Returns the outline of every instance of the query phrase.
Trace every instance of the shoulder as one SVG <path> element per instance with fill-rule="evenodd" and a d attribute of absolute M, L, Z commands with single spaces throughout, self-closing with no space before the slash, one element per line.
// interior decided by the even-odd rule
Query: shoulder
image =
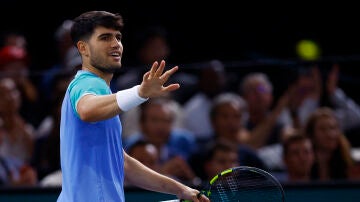
<path fill-rule="evenodd" d="M 74 78 L 70 83 L 69 85 L 69 89 L 68 89 L 71 95 L 79 93 L 81 94 L 84 93 L 107 94 L 108 94 L 110 89 L 104 80 L 96 75 L 90 72 L 79 70 L 81 71 L 78 71 Z"/>

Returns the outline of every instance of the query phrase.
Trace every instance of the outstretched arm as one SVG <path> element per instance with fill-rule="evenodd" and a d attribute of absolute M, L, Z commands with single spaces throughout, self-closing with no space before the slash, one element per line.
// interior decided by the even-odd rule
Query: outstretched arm
<path fill-rule="evenodd" d="M 180 199 L 185 199 L 190 200 L 194 202 L 209 202 L 208 198 L 202 195 L 198 200 L 197 195 L 199 192 L 198 190 L 191 188 L 173 179 L 164 175 L 158 173 L 145 166 L 141 163 L 135 159 L 130 156 L 124 151 L 124 155 L 125 163 L 124 161 L 125 176 L 127 181 L 131 184 L 139 187 L 145 189 L 157 192 L 166 193 L 176 195 Z"/>
<path fill-rule="evenodd" d="M 160 64 L 158 62 L 154 62 L 150 70 L 144 74 L 142 83 L 139 85 L 129 89 L 123 90 L 113 94 L 109 95 L 96 96 L 94 95 L 86 95 L 80 99 L 77 105 L 77 110 L 79 115 L 81 119 L 85 121 L 94 122 L 104 120 L 112 117 L 122 112 L 130 109 L 137 106 L 149 98 L 154 97 L 161 96 L 167 93 L 178 89 L 181 86 L 177 83 L 164 86 L 168 80 L 171 75 L 175 73 L 179 68 L 176 66 L 164 72 L 165 66 L 165 61 L 161 61 Z"/>

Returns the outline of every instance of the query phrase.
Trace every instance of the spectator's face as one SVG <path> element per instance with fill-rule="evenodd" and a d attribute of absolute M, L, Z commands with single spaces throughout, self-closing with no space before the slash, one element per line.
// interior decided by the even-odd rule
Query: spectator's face
<path fill-rule="evenodd" d="M 206 174 L 208 177 L 210 179 L 221 172 L 222 171 L 229 168 L 239 166 L 238 155 L 237 153 L 232 151 L 227 151 L 219 150 L 217 151 L 216 151 L 213 157 L 210 161 L 205 164 L 205 170 Z"/>
<path fill-rule="evenodd" d="M 152 104 L 148 106 L 147 106 L 145 110 L 145 118 L 143 122 L 141 124 L 143 134 L 147 137 L 149 141 L 157 146 L 160 146 L 166 143 L 170 134 L 172 128 L 173 120 L 172 112 L 171 111 L 167 105 L 156 104 Z"/>
<path fill-rule="evenodd" d="M 170 53 L 170 49 L 166 39 L 159 36 L 156 37 L 150 38 L 144 46 L 140 51 L 140 56 L 143 64 L 151 64 L 156 61 L 160 62 L 162 60 L 168 59 L 167 58 Z"/>
<path fill-rule="evenodd" d="M 203 70 L 199 81 L 200 82 L 199 84 L 201 89 L 207 96 L 212 97 L 213 97 L 219 94 L 225 88 L 226 82 L 225 72 L 223 71 L 218 70 L 209 67 L 209 68 Z"/>
<path fill-rule="evenodd" d="M 268 111 L 271 106 L 273 99 L 272 93 L 270 87 L 265 84 L 265 83 L 258 81 L 253 81 L 249 86 L 244 95 L 244 97 L 246 100 L 250 111 L 255 111 L 264 112 Z"/>
<path fill-rule="evenodd" d="M 311 142 L 308 138 L 307 140 L 301 140 L 294 142 L 290 143 L 288 146 L 288 152 L 284 155 L 284 160 L 286 164 L 288 172 L 291 173 L 296 176 L 304 176 L 309 177 L 310 172 L 312 166 L 314 162 L 314 154 Z"/>
<path fill-rule="evenodd" d="M 242 113 L 240 108 L 229 103 L 219 106 L 216 111 L 217 112 L 215 117 L 213 120 L 213 126 L 216 133 L 219 137 L 225 138 L 231 140 L 231 141 L 236 140 L 237 136 L 242 128 L 241 117 L 242 117 Z"/>
<path fill-rule="evenodd" d="M 338 146 L 341 133 L 337 120 L 333 117 L 326 116 L 322 116 L 316 121 L 314 129 L 314 143 L 319 149 L 332 151 L 336 149 Z"/>

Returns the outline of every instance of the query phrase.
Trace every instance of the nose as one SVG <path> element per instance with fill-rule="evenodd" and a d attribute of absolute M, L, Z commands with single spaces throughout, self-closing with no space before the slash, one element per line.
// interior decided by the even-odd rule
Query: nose
<path fill-rule="evenodd" d="M 121 40 L 120 40 L 115 37 L 114 37 L 112 41 L 112 47 L 117 48 L 122 47 L 122 43 Z"/>

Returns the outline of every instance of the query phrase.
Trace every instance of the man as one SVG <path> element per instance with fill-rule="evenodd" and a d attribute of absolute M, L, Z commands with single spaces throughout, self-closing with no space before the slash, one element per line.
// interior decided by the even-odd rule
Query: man
<path fill-rule="evenodd" d="M 311 182 L 311 170 L 314 163 L 314 155 L 313 146 L 311 140 L 305 136 L 299 134 L 295 132 L 295 134 L 290 136 L 285 139 L 282 145 L 283 147 L 283 157 L 287 170 L 288 178 L 283 180 L 286 180 L 289 182 Z"/>
<path fill-rule="evenodd" d="M 124 141 L 125 152 L 127 147 L 131 147 L 138 142 L 144 140 L 148 141 L 156 147 L 159 153 L 159 162 L 160 168 L 159 172 L 175 179 L 181 180 L 181 182 L 187 182 L 188 185 L 194 182 L 196 183 L 198 179 L 193 172 L 187 162 L 189 158 L 193 153 L 197 147 L 194 135 L 189 131 L 177 128 L 173 125 L 175 120 L 176 114 L 175 104 L 171 98 L 159 97 L 152 99 L 141 105 L 140 109 L 139 125 L 141 131 L 132 135 Z"/>
<path fill-rule="evenodd" d="M 60 144 L 62 177 L 62 190 L 57 201 L 74 201 L 78 202 L 85 201 L 125 201 L 124 192 L 124 177 L 130 183 L 149 190 L 172 194 L 180 198 L 195 201 L 210 201 L 207 197 L 201 195 L 199 191 L 191 188 L 156 172 L 145 166 L 124 152 L 121 139 L 122 129 L 119 114 L 139 105 L 149 99 L 180 88 L 179 84 L 164 85 L 170 76 L 178 70 L 177 66 L 163 72 L 165 67 L 165 61 L 155 61 L 149 71 L 144 74 L 141 84 L 128 89 L 112 93 L 110 87 L 110 82 L 114 74 L 121 66 L 121 59 L 123 51 L 123 47 L 121 42 L 123 22 L 121 16 L 104 11 L 89 11 L 74 19 L 74 23 L 71 29 L 71 37 L 82 58 L 82 69 L 78 71 L 73 80 L 69 85 L 64 98 L 61 113 Z"/>
<path fill-rule="evenodd" d="M 217 175 L 226 169 L 234 167 L 240 166 L 239 155 L 238 151 L 237 153 L 237 148 L 222 142 L 216 142 L 206 151 L 205 158 L 205 162 L 203 166 L 204 171 L 205 175 L 206 175 L 204 180 L 208 182 L 216 175 Z"/>

